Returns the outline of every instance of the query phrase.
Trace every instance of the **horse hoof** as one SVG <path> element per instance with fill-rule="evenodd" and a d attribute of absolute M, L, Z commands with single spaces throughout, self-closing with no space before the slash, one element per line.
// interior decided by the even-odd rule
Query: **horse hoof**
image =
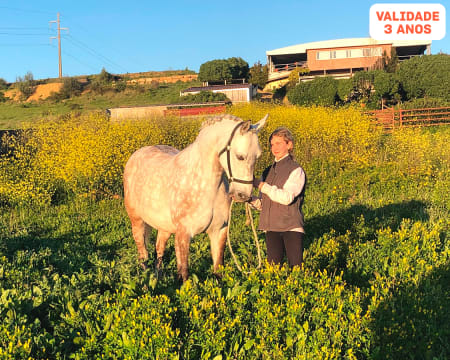
<path fill-rule="evenodd" d="M 148 267 L 147 261 L 143 261 L 145 262 L 141 262 L 140 265 L 141 269 L 145 271 L 146 269 L 147 271 Z"/>

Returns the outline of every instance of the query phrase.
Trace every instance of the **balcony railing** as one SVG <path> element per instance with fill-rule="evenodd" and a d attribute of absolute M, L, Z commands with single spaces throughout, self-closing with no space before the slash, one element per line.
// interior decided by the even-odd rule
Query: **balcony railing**
<path fill-rule="evenodd" d="M 295 69 L 295 68 L 304 67 L 306 67 L 305 66 L 307 62 L 305 61 L 297 61 L 299 62 L 295 62 L 284 64 L 273 64 L 272 67 L 271 72 L 276 72 L 291 71 Z"/>

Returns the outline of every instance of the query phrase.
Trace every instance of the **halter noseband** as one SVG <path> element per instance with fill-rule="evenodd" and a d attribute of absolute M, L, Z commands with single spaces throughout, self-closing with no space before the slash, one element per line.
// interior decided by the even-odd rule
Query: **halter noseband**
<path fill-rule="evenodd" d="M 237 130 L 244 122 L 239 122 L 241 123 L 237 124 L 231 133 L 230 137 L 225 147 L 220 151 L 218 155 L 220 157 L 226 150 L 227 154 L 227 163 L 230 183 L 234 181 L 239 183 L 246 184 L 253 184 L 253 179 L 251 180 L 247 180 L 235 179 L 232 174 L 231 163 L 231 152 L 230 152 L 232 140 Z"/>

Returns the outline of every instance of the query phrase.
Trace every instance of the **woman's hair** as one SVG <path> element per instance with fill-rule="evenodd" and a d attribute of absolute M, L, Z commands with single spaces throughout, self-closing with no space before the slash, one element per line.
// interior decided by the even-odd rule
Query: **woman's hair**
<path fill-rule="evenodd" d="M 269 138 L 269 146 L 271 145 L 271 141 L 274 136 L 282 137 L 286 142 L 292 142 L 292 146 L 293 145 L 291 149 L 289 149 L 289 153 L 292 157 L 293 155 L 294 141 L 294 137 L 290 130 L 288 128 L 284 127 L 279 127 L 273 131 Z"/>

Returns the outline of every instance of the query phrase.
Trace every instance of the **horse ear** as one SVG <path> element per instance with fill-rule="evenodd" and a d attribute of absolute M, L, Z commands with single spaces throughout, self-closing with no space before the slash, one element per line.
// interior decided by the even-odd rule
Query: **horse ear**
<path fill-rule="evenodd" d="M 265 124 L 266 121 L 269 115 L 270 114 L 266 114 L 259 122 L 253 125 L 251 125 L 250 130 L 256 133 L 258 133 Z"/>
<path fill-rule="evenodd" d="M 250 129 L 251 125 L 251 121 L 245 121 L 240 128 L 240 133 L 243 134 L 245 133 Z"/>

